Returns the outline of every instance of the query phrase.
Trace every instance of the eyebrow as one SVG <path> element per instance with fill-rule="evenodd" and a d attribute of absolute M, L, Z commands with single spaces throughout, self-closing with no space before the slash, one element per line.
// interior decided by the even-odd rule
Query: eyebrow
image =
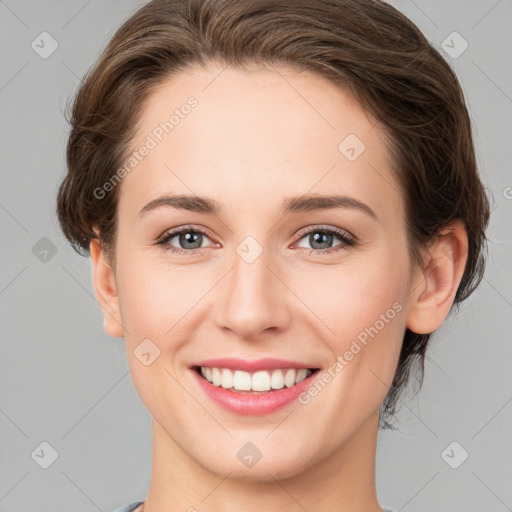
<path fill-rule="evenodd" d="M 142 216 L 155 209 L 165 206 L 193 211 L 200 213 L 215 215 L 220 214 L 221 210 L 220 206 L 215 200 L 193 195 L 165 195 L 154 200 L 145 205 L 140 211 L 138 215 Z"/>
<path fill-rule="evenodd" d="M 348 196 L 332 195 L 305 195 L 299 197 L 289 198 L 284 201 L 282 209 L 284 214 L 302 212 L 306 212 L 325 209 L 344 208 L 353 208 L 358 209 L 368 214 L 377 221 L 378 215 L 366 204 L 354 198 Z"/>
<path fill-rule="evenodd" d="M 378 215 L 366 204 L 354 198 L 348 196 L 332 195 L 303 195 L 303 196 L 287 198 L 284 201 L 281 209 L 283 214 L 306 212 L 328 209 L 341 208 L 351 208 L 358 209 L 368 214 L 377 221 Z M 219 215 L 222 210 L 218 202 L 213 199 L 191 195 L 165 195 L 149 202 L 140 210 L 139 215 L 142 216 L 151 211 L 164 206 L 187 210 L 210 215 Z"/>

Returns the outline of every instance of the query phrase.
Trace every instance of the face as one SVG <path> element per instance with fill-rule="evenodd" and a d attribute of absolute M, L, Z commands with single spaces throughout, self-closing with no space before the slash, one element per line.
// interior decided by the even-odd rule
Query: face
<path fill-rule="evenodd" d="M 212 66 L 179 73 L 156 90 L 146 103 L 133 147 L 135 151 L 151 139 L 156 143 L 123 179 L 119 195 L 115 279 L 129 365 L 138 394 L 170 442 L 208 470 L 249 479 L 291 476 L 342 450 L 364 425 L 375 420 L 393 378 L 406 324 L 411 268 L 404 225 L 403 202 L 380 127 L 349 94 L 315 74 L 289 68 L 236 70 Z M 262 386 L 268 386 L 267 376 L 279 388 L 279 377 L 273 377 L 275 368 L 285 368 L 290 388 L 250 394 L 223 390 L 231 387 L 230 374 L 242 388 L 246 373 L 235 374 L 235 369 L 248 371 L 250 384 L 261 378 Z M 210 367 L 231 368 L 220 387 L 207 383 L 194 366 Z M 253 468 L 240 463 L 239 449 L 253 450 L 251 442 L 263 456 Z M 295 386 L 289 367 L 320 369 Z M 179 109 L 167 134 L 160 125 Z M 193 199 L 181 205 L 169 197 L 187 195 Z M 183 108 L 190 96 L 196 98 L 193 108 Z M 219 358 L 236 361 L 207 362 Z"/>

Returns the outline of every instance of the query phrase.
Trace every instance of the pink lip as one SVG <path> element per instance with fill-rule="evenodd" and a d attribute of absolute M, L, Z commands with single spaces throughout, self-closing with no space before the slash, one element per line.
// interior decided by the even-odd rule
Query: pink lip
<path fill-rule="evenodd" d="M 204 360 L 194 363 L 191 367 L 196 366 L 200 366 L 216 368 L 225 368 L 235 370 L 240 370 L 248 372 L 254 372 L 260 370 L 267 370 L 291 368 L 316 368 L 313 366 L 295 361 L 271 358 L 264 358 L 251 361 L 235 358 L 221 358 L 219 359 L 212 359 Z"/>
<path fill-rule="evenodd" d="M 191 370 L 199 385 L 211 399 L 223 408 L 229 411 L 244 415 L 262 415 L 271 413 L 293 402 L 305 390 L 312 385 L 313 379 L 321 375 L 320 371 L 315 372 L 307 378 L 290 388 L 284 388 L 280 390 L 257 394 L 243 393 L 236 393 L 214 385 L 200 376 L 196 369 Z M 297 368 L 296 363 L 287 367 Z M 217 364 L 221 360 L 215 360 Z M 204 363 L 199 366 L 207 366 Z M 303 364 L 300 368 L 306 368 Z M 279 366 L 276 368 L 283 368 L 283 366 Z M 226 368 L 226 366 L 220 365 L 221 367 Z M 284 362 L 280 360 L 280 365 Z"/>

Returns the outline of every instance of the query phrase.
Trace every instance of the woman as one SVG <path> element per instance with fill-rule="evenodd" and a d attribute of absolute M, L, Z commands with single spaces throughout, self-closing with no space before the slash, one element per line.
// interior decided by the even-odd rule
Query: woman
<path fill-rule="evenodd" d="M 58 192 L 58 214 L 64 234 L 76 249 L 92 257 L 94 289 L 104 314 L 104 329 L 112 337 L 125 338 L 129 365 L 136 389 L 153 418 L 153 464 L 148 498 L 117 510 L 153 512 L 177 510 L 223 511 L 240 510 L 381 511 L 374 485 L 377 428 L 388 425 L 415 359 L 422 364 L 430 334 L 440 327 L 452 308 L 471 293 L 483 275 L 488 202 L 476 168 L 469 115 L 459 83 L 448 64 L 406 17 L 386 3 L 369 0 L 268 1 L 264 0 L 153 0 L 140 9 L 119 29 L 80 88 L 74 102 L 67 153 L 68 172 Z"/>

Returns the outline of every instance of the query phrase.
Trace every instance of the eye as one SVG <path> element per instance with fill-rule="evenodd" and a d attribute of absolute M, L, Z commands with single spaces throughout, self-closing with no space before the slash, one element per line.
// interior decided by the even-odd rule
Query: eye
<path fill-rule="evenodd" d="M 340 229 L 331 227 L 317 226 L 301 232 L 300 240 L 304 240 L 311 245 L 309 254 L 328 254 L 342 250 L 347 249 L 347 247 L 354 246 L 356 243 L 354 239 L 344 231 Z M 338 245 L 333 245 L 336 238 L 341 241 Z M 302 248 L 308 249 L 299 243 L 295 244 Z"/>
<path fill-rule="evenodd" d="M 161 245 L 166 252 L 169 251 L 176 254 L 186 255 L 190 256 L 203 254 L 201 249 L 210 246 L 204 242 L 212 237 L 209 231 L 188 226 L 185 226 L 166 233 L 156 242 L 156 245 Z M 309 251 L 309 254 L 328 254 L 346 249 L 348 247 L 356 245 L 356 241 L 344 231 L 338 228 L 319 226 L 310 228 L 300 233 L 300 241 L 304 240 L 312 246 Z M 309 249 L 299 242 L 295 246 L 302 248 Z M 333 246 L 335 239 L 337 239 L 341 242 Z"/>
<path fill-rule="evenodd" d="M 210 237 L 209 232 L 189 226 L 184 226 L 184 227 L 165 233 L 155 244 L 163 246 L 165 251 L 170 251 L 173 253 L 187 255 L 197 255 L 203 252 L 199 249 L 209 246 L 202 244 Z M 182 247 L 176 247 L 172 244 L 176 244 Z"/>

